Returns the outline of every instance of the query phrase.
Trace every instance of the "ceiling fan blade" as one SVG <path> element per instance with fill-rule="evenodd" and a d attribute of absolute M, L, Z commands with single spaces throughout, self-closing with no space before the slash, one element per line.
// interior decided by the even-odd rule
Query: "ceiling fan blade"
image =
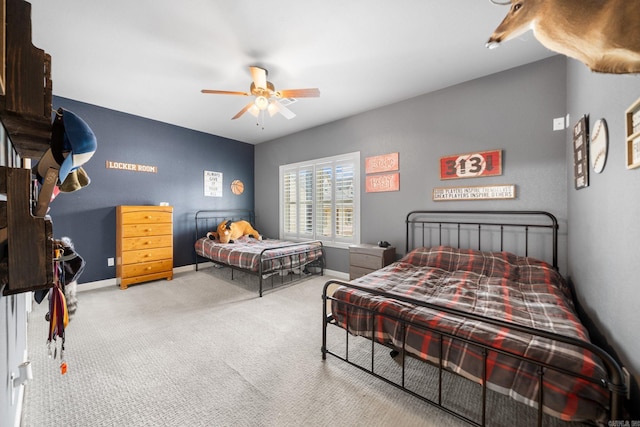
<path fill-rule="evenodd" d="M 236 91 L 228 91 L 216 90 L 202 89 L 201 92 L 205 94 L 215 94 L 234 95 L 238 95 L 249 96 L 250 94 L 251 93 Z"/>
<path fill-rule="evenodd" d="M 232 116 L 232 120 L 234 120 L 240 117 L 248 110 L 254 105 L 255 105 L 253 101 L 251 102 L 250 102 L 241 110 L 233 117 Z"/>
<path fill-rule="evenodd" d="M 279 98 L 295 98 L 316 97 L 320 97 L 320 92 L 318 88 L 308 88 L 306 89 L 290 89 L 280 90 L 275 93 L 275 96 Z"/>
<path fill-rule="evenodd" d="M 282 114 L 285 118 L 289 120 L 297 116 L 294 113 L 283 105 L 279 100 L 273 99 L 270 104 L 268 110 L 271 116 L 272 116 L 278 112 Z"/>
<path fill-rule="evenodd" d="M 250 69 L 252 77 L 254 83 L 256 88 L 260 88 L 265 89 L 267 88 L 267 71 L 264 69 L 259 67 L 251 66 Z"/>

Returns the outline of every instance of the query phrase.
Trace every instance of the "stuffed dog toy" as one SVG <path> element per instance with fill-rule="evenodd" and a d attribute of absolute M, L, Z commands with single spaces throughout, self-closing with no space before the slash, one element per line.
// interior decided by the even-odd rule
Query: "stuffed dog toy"
<path fill-rule="evenodd" d="M 210 239 L 217 239 L 222 243 L 234 243 L 235 240 L 243 236 L 248 236 L 262 241 L 262 237 L 257 230 L 254 229 L 249 222 L 244 220 L 236 221 L 231 221 L 225 220 L 219 224 L 217 231 L 212 231 L 207 233 L 207 237 Z"/>

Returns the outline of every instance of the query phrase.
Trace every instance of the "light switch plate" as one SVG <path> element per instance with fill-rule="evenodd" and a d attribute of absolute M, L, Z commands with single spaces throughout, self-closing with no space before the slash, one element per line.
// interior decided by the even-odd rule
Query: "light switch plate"
<path fill-rule="evenodd" d="M 555 131 L 564 130 L 565 128 L 565 118 L 563 117 L 559 117 L 561 118 L 554 118 L 553 121 L 553 130 Z"/>

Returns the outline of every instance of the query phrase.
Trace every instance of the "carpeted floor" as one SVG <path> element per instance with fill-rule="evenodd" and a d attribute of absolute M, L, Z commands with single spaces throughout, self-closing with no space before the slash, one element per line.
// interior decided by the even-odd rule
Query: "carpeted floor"
<path fill-rule="evenodd" d="M 26 386 L 22 423 L 23 427 L 62 426 L 354 426 L 464 426 L 461 421 L 417 399 L 330 356 L 325 362 L 321 358 L 321 293 L 328 276 L 309 278 L 300 283 L 267 290 L 263 298 L 257 297 L 257 278 L 236 273 L 236 281 L 229 281 L 228 273 L 215 269 L 177 274 L 173 281 L 160 281 L 137 285 L 123 291 L 114 286 L 79 293 L 78 311 L 67 328 L 66 353 L 68 374 L 60 375 L 59 360 L 48 359 L 46 343 L 48 324 L 45 320 L 46 304 L 34 305 L 28 324 L 28 350 L 34 377 Z M 521 405 L 503 412 L 498 400 L 492 413 L 497 425 L 526 425 L 530 422 Z M 455 399 L 454 406 L 467 401 L 466 391 L 454 389 L 448 395 Z M 429 382 L 417 381 L 420 387 L 430 388 Z M 393 359 L 386 358 L 392 376 Z"/>

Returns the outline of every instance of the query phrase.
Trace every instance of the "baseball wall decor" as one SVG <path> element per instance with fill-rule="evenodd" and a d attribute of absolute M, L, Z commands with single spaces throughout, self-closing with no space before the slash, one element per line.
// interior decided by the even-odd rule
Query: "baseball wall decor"
<path fill-rule="evenodd" d="M 601 173 L 604 168 L 606 162 L 608 149 L 608 131 L 605 119 L 599 119 L 594 124 L 591 134 L 589 150 L 590 151 L 589 155 L 594 172 Z"/>

